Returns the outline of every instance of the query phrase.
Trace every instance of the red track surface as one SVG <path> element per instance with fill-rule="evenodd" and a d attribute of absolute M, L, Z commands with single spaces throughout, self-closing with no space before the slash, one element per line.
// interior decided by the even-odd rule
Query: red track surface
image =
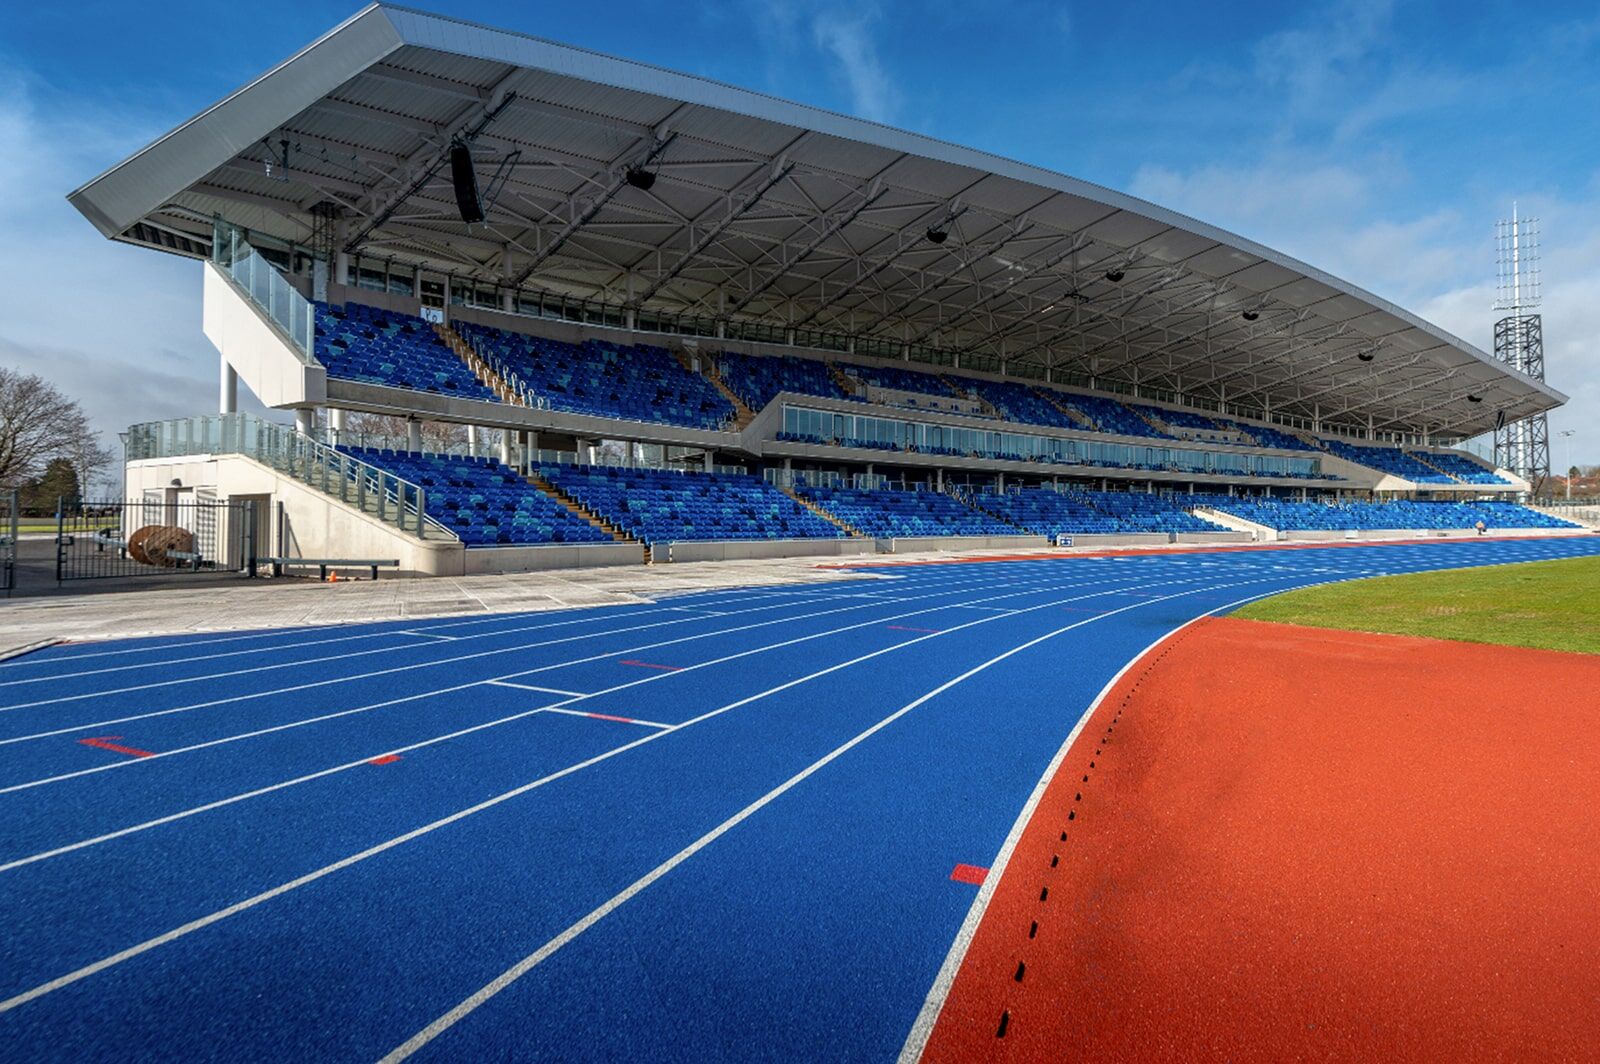
<path fill-rule="evenodd" d="M 1189 627 L 1128 673 L 1086 726 L 1039 805 L 1004 872 L 924 1054 L 924 1060 L 1600 1060 L 1600 657 L 1222 620 Z"/>

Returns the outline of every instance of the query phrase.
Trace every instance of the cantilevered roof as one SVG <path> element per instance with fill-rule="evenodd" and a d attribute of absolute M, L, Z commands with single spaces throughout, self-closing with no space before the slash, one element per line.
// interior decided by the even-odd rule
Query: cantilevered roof
<path fill-rule="evenodd" d="M 958 351 L 965 365 L 1035 376 L 1120 382 L 1348 425 L 1462 436 L 1560 404 L 1565 396 L 1385 300 L 1269 248 L 1142 200 L 1024 163 L 672 71 L 405 8 L 375 3 L 281 64 L 71 194 L 70 201 L 108 237 L 191 255 L 207 254 L 213 215 L 292 244 L 312 245 L 315 214 L 337 208 L 337 243 L 352 252 L 492 283 L 582 296 L 614 305 L 855 336 L 859 348 Z M 461 222 L 446 157 L 455 138 L 469 136 L 481 186 L 502 177 L 482 224 Z M 626 180 L 630 167 L 657 175 L 648 191 Z"/>

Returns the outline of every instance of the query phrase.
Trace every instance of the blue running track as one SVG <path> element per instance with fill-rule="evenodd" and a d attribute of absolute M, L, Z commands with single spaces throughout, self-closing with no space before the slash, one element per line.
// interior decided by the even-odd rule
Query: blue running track
<path fill-rule="evenodd" d="M 1049 762 L 1100 690 L 1132 658 L 1182 623 L 1283 589 L 1368 575 L 1600 553 L 1600 538 L 1583 537 L 979 563 L 875 569 L 862 581 L 700 593 L 632 607 L 60 646 L 0 666 L 0 1060 L 423 1059 L 893 1060 L 899 1052 L 978 889 L 950 877 L 957 863 L 989 867 Z"/>

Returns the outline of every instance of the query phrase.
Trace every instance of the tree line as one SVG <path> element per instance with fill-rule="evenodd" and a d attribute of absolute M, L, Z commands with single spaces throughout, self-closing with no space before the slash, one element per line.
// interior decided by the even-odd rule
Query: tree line
<path fill-rule="evenodd" d="M 74 503 L 83 498 L 103 477 L 115 458 L 88 421 L 79 403 L 41 377 L 0 366 L 0 491 L 17 490 L 22 509 L 53 511 L 60 497 Z"/>

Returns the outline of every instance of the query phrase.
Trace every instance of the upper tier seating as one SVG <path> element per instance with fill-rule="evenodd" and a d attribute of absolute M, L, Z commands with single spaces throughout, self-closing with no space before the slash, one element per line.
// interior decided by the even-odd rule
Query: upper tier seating
<path fill-rule="evenodd" d="M 552 409 L 603 417 L 716 430 L 724 428 L 736 413 L 731 403 L 706 378 L 685 368 L 665 348 L 646 345 L 620 346 L 609 341 L 589 340 L 580 345 L 458 321 L 454 327 L 478 352 L 497 355 L 532 392 L 548 401 Z"/>
<path fill-rule="evenodd" d="M 1506 484 L 1510 482 L 1468 458 L 1457 454 L 1446 452 L 1419 452 L 1416 456 L 1421 460 L 1460 481 L 1473 484 Z"/>
<path fill-rule="evenodd" d="M 1317 449 L 1297 436 L 1290 434 L 1269 426 L 1246 424 L 1228 419 L 1218 419 L 1225 427 L 1234 428 L 1247 434 L 1263 447 L 1301 451 L 1316 451 Z"/>
<path fill-rule="evenodd" d="M 1173 439 L 1170 435 L 1160 431 L 1119 402 L 1103 397 L 1063 393 L 1060 397 L 1062 401 L 1090 417 L 1102 431 L 1126 435 L 1165 439 Z"/>
<path fill-rule="evenodd" d="M 1509 502 L 1423 502 L 1408 500 L 1330 504 L 1254 498 L 1217 502 L 1217 510 L 1275 529 L 1298 531 L 1401 530 L 1411 529 L 1454 530 L 1472 529 L 1481 521 L 1488 528 L 1572 528 L 1578 526 Z"/>
<path fill-rule="evenodd" d="M 425 488 L 425 513 L 455 533 L 467 546 L 558 543 L 610 542 L 612 537 L 578 515 L 498 461 L 485 457 L 469 458 L 347 447 L 348 454 Z"/>
<path fill-rule="evenodd" d="M 1072 490 L 1059 492 L 1047 487 L 977 495 L 976 502 L 979 507 L 1037 533 L 1052 537 L 1057 534 L 1109 534 L 1225 531 L 1221 527 L 1190 514 L 1185 496 L 1128 492 Z"/>
<path fill-rule="evenodd" d="M 844 392 L 823 361 L 790 356 L 772 356 L 762 357 L 726 352 L 717 356 L 723 381 L 751 410 L 758 412 L 780 393 L 787 392 L 839 399 L 847 398 Z"/>
<path fill-rule="evenodd" d="M 1321 442 L 1328 452 L 1346 460 L 1398 476 L 1416 483 L 1456 483 L 1451 477 L 1432 469 L 1396 448 L 1379 446 L 1356 446 L 1337 440 L 1324 438 Z"/>
<path fill-rule="evenodd" d="M 987 514 L 973 510 L 948 494 L 931 490 L 865 490 L 842 488 L 806 487 L 799 489 L 803 497 L 865 535 L 884 538 L 922 536 L 999 536 L 1020 534 L 1018 529 Z"/>
<path fill-rule="evenodd" d="M 891 365 L 865 365 L 850 363 L 839 363 L 839 368 L 844 372 L 872 386 L 903 391 L 946 397 L 953 397 L 955 392 L 937 376 L 930 373 L 914 371 Z"/>
<path fill-rule="evenodd" d="M 541 475 L 584 506 L 648 544 L 673 541 L 841 538 L 844 531 L 757 477 L 740 474 L 695 473 L 653 469 L 554 465 L 540 468 Z"/>
<path fill-rule="evenodd" d="M 1204 415 L 1190 411 L 1159 408 L 1142 404 L 1129 403 L 1128 406 L 1137 413 L 1172 427 L 1181 427 L 1215 432 L 1222 427 L 1218 422 Z"/>
<path fill-rule="evenodd" d="M 341 308 L 317 302 L 314 355 L 332 377 L 495 402 L 496 396 L 438 336 L 430 324 L 420 318 L 352 302 Z"/>
<path fill-rule="evenodd" d="M 1087 426 L 1055 406 L 1027 385 L 1016 382 L 999 382 L 964 377 L 956 379 L 957 383 L 979 399 L 990 404 L 1006 419 L 1027 424 L 1084 430 Z"/>

